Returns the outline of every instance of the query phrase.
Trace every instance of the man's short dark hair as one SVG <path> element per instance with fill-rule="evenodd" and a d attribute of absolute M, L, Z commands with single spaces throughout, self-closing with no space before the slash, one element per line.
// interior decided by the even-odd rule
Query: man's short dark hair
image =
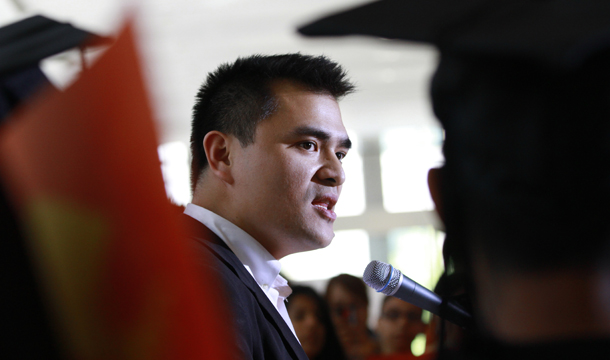
<path fill-rule="evenodd" d="M 195 190 L 196 183 L 201 173 L 208 165 L 203 145 L 203 139 L 208 132 L 215 130 L 235 136 L 243 147 L 253 143 L 256 127 L 260 121 L 272 115 L 277 107 L 277 101 L 271 88 L 274 82 L 282 80 L 292 81 L 311 92 L 331 95 L 337 100 L 354 90 L 354 85 L 347 80 L 346 72 L 336 63 L 323 56 L 311 56 L 298 54 L 272 55 L 271 56 L 255 55 L 238 59 L 232 64 L 226 63 L 219 66 L 217 70 L 209 74 L 206 80 L 199 90 L 193 112 L 191 138 L 191 190 Z"/>

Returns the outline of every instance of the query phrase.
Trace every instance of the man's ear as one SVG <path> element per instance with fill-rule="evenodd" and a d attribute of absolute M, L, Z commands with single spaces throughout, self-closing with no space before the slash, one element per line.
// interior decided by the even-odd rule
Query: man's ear
<path fill-rule="evenodd" d="M 428 173 L 427 181 L 431 197 L 435 205 L 436 211 L 440 218 L 444 224 L 444 216 L 442 203 L 441 188 L 443 168 L 431 168 Z"/>
<path fill-rule="evenodd" d="M 203 147 L 207 158 L 209 169 L 215 176 L 224 182 L 232 184 L 234 180 L 232 174 L 232 164 L 230 158 L 230 144 L 233 139 L 228 135 L 215 130 L 207 133 L 203 140 Z"/>

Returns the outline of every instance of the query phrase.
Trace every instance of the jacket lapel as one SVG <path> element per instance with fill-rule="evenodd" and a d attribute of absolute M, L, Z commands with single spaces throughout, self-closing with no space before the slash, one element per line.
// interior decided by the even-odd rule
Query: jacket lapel
<path fill-rule="evenodd" d="M 266 295 L 258 285 L 253 277 L 233 252 L 229 248 L 223 240 L 205 226 L 198 221 L 190 217 L 187 217 L 196 223 L 198 230 L 195 239 L 201 242 L 206 246 L 231 269 L 246 286 L 256 298 L 260 306 L 267 315 L 273 319 L 274 325 L 277 329 L 286 347 L 292 354 L 294 358 L 306 360 L 308 359 L 300 344 L 282 317 Z"/>

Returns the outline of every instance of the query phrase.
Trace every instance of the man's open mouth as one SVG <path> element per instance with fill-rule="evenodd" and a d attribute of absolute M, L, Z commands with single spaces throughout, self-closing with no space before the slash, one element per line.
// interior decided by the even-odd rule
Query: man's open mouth
<path fill-rule="evenodd" d="M 335 205 L 337 201 L 337 197 L 330 195 L 324 195 L 315 198 L 312 202 L 312 205 L 325 217 L 329 219 L 334 221 L 336 219 L 336 215 L 333 210 Z"/>

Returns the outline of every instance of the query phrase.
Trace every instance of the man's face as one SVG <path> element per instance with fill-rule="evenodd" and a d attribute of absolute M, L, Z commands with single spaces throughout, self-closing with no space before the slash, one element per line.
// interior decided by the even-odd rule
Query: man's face
<path fill-rule="evenodd" d="M 341 160 L 349 150 L 350 142 L 342 121 L 337 102 L 330 96 L 308 92 L 288 82 L 281 82 L 272 87 L 279 101 L 277 111 L 257 126 L 253 144 L 243 148 L 237 144 L 233 146 L 232 166 L 234 167 L 236 214 L 232 221 L 260 242 L 274 257 L 279 258 L 293 253 L 326 247 L 334 236 L 333 225 L 336 215 L 333 210 L 339 196 L 345 177 L 342 167 Z"/>

